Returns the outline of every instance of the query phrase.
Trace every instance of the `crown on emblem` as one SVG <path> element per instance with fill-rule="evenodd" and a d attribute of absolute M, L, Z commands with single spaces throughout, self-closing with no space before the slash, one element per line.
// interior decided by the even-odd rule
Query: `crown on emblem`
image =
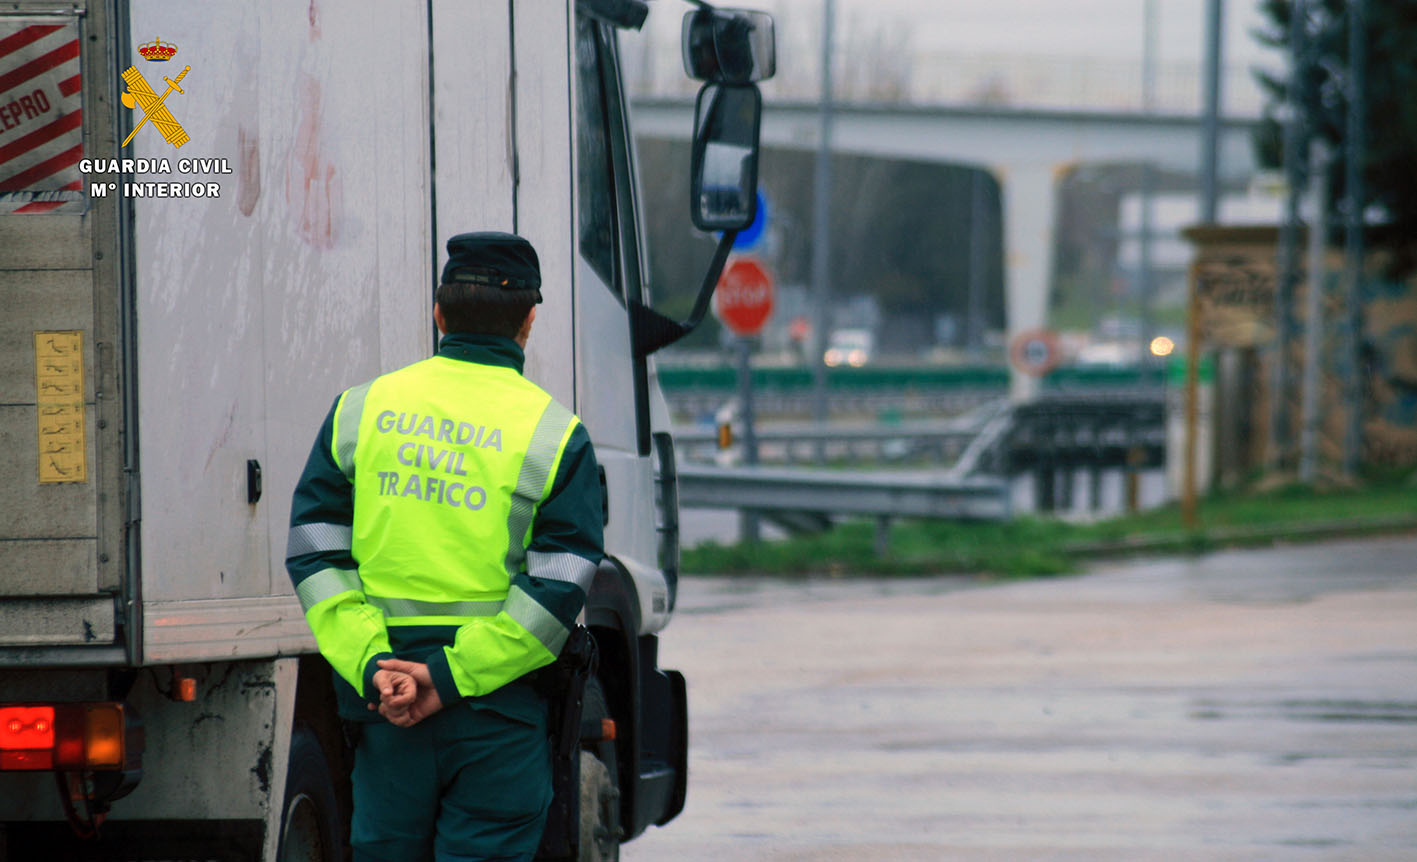
<path fill-rule="evenodd" d="M 156 38 L 151 42 L 140 45 L 138 51 L 141 56 L 150 61 L 161 62 L 168 61 L 174 56 L 178 49 L 177 45 L 170 43 L 163 43 Z"/>

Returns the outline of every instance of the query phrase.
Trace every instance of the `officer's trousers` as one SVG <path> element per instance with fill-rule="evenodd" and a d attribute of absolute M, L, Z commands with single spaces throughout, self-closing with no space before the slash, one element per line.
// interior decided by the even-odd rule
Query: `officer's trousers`
<path fill-rule="evenodd" d="M 458 702 L 407 729 L 384 722 L 365 724 L 357 752 L 352 781 L 354 804 L 351 840 L 355 862 L 508 862 L 532 859 L 539 843 L 552 795 L 550 750 L 544 710 L 537 726 L 517 721 L 492 710 Z"/>

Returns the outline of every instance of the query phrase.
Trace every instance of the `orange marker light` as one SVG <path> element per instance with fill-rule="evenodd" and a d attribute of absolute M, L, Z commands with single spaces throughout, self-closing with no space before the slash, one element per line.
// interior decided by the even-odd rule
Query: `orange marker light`
<path fill-rule="evenodd" d="M 103 703 L 89 705 L 86 716 L 85 739 L 86 766 L 93 769 L 121 768 L 124 760 L 124 724 L 122 708 L 119 704 Z"/>
<path fill-rule="evenodd" d="M 177 678 L 175 689 L 175 699 L 182 702 L 194 702 L 196 699 L 196 682 L 195 678 L 187 677 Z"/>

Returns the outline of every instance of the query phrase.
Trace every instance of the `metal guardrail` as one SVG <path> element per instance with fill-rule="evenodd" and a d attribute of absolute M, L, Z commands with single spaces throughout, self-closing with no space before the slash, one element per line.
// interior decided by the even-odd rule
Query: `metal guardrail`
<path fill-rule="evenodd" d="M 741 467 L 727 468 L 685 464 L 679 466 L 679 499 L 683 508 L 734 508 L 773 509 L 830 514 L 948 518 L 1003 519 L 1010 515 L 1008 485 L 1001 479 L 980 477 L 963 479 L 905 473 L 810 470 L 763 467 Z"/>
<path fill-rule="evenodd" d="M 829 458 L 892 460 L 927 457 L 942 462 L 952 462 L 978 433 L 977 424 L 935 421 L 931 422 L 904 422 L 897 425 L 822 426 L 811 423 L 801 423 L 761 426 L 754 429 L 760 460 L 791 463 L 813 460 L 819 442 Z M 699 428 L 674 432 L 676 447 L 686 460 L 709 461 L 720 453 L 717 429 Z"/>
<path fill-rule="evenodd" d="M 728 508 L 816 516 L 849 515 L 874 517 L 877 523 L 876 547 L 879 554 L 885 551 L 890 521 L 896 517 L 946 518 L 978 520 L 1007 520 L 1011 515 L 1010 488 L 1005 480 L 979 477 L 959 478 L 903 473 L 831 471 L 765 467 L 713 467 L 685 464 L 679 466 L 679 501 L 682 508 Z"/>
<path fill-rule="evenodd" d="M 1054 509 L 1058 476 L 1080 468 L 1091 470 L 1093 509 L 1100 499 L 1100 470 L 1121 467 L 1132 480 L 1139 468 L 1159 463 L 1164 455 L 1165 404 L 1160 392 L 1153 391 L 1103 395 L 1051 395 L 1021 406 L 998 400 L 952 420 L 869 426 L 784 425 L 759 431 L 759 442 L 790 447 L 822 440 L 842 448 L 866 441 L 882 447 L 888 442 L 922 436 L 948 442 L 958 456 L 949 470 L 932 472 L 838 471 L 786 467 L 681 465 L 679 471 L 679 502 L 686 508 L 724 508 L 757 513 L 793 530 L 822 529 L 837 515 L 874 517 L 877 521 L 877 550 L 884 553 L 890 520 L 897 517 L 1003 520 L 1011 517 L 1011 475 L 1033 471 L 1039 510 Z M 716 435 L 703 431 L 676 434 L 686 450 L 716 443 Z"/>
<path fill-rule="evenodd" d="M 891 423 L 827 423 L 800 422 L 760 424 L 754 430 L 760 462 L 789 463 L 814 460 L 819 443 L 829 459 L 856 459 L 864 454 L 877 460 L 901 460 L 915 458 L 929 458 L 942 463 L 953 463 L 972 446 L 979 435 L 1009 409 L 1008 399 L 994 399 L 963 414 L 946 419 L 908 420 Z M 676 429 L 673 434 L 677 452 L 684 461 L 706 462 L 718 459 L 723 453 L 717 428 L 699 426 Z"/>
<path fill-rule="evenodd" d="M 759 442 L 836 441 L 847 443 L 921 437 L 958 438 L 971 439 L 979 431 L 975 423 L 952 421 L 908 421 L 889 425 L 823 426 L 815 423 L 789 423 L 755 428 L 755 436 Z M 717 445 L 718 437 L 717 429 L 696 428 L 675 431 L 673 435 L 678 446 Z"/>

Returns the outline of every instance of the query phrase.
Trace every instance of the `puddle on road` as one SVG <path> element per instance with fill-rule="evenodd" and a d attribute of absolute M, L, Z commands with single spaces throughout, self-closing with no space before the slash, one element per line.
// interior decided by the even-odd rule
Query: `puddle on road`
<path fill-rule="evenodd" d="M 1270 702 L 1228 703 L 1210 700 L 1197 701 L 1190 714 L 1191 718 L 1199 720 L 1280 720 L 1331 723 L 1417 724 L 1417 702 L 1372 701 L 1315 699 L 1311 700 L 1286 700 Z"/>
<path fill-rule="evenodd" d="M 998 581 L 987 577 L 965 574 L 892 578 L 861 576 L 840 577 L 824 576 L 782 577 L 774 576 L 687 576 L 680 580 L 675 612 L 690 615 L 719 613 L 777 607 L 784 600 L 798 606 L 805 602 L 856 601 L 897 596 L 932 596 L 985 586 Z"/>

